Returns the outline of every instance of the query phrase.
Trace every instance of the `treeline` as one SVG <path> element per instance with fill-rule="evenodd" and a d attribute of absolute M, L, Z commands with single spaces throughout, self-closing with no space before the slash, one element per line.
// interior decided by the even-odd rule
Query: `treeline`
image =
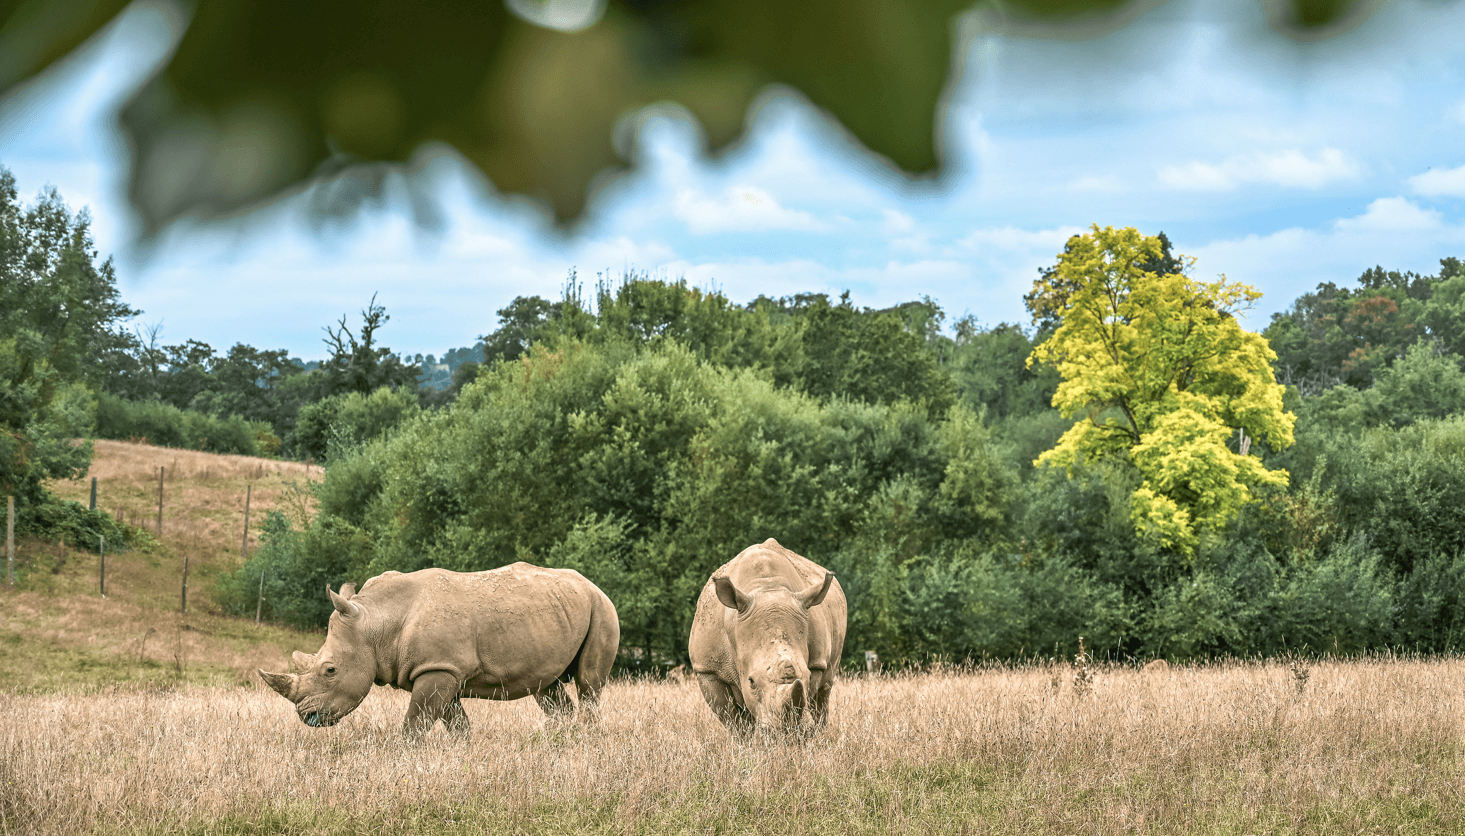
<path fill-rule="evenodd" d="M 367 396 L 383 388 L 410 394 L 416 392 L 423 358 L 409 359 L 380 344 L 378 330 L 391 318 L 373 298 L 363 312 L 360 327 L 354 332 L 343 316 L 335 325 L 324 328 L 328 359 L 307 364 L 283 350 L 260 350 L 241 342 L 220 356 L 210 345 L 191 339 L 179 345 L 159 345 L 157 326 L 141 334 L 121 334 L 121 343 L 107 359 L 96 432 L 101 438 L 145 438 L 153 443 L 227 453 L 322 459 L 332 436 L 327 427 L 350 395 Z"/>
<path fill-rule="evenodd" d="M 394 568 L 487 569 L 517 560 L 577 568 L 605 588 L 622 612 L 624 644 L 669 661 L 682 657 L 695 594 L 712 570 L 743 547 L 771 536 L 836 571 L 851 600 L 849 655 L 873 648 L 886 660 L 1001 658 L 1072 653 L 1081 634 L 1092 649 L 1121 658 L 1274 654 L 1291 650 L 1347 653 L 1388 646 L 1439 651 L 1459 645 L 1465 521 L 1453 508 L 1465 487 L 1465 409 L 1460 358 L 1426 331 L 1368 378 L 1303 399 L 1290 389 L 1298 443 L 1279 452 L 1252 452 L 1292 471 L 1291 485 L 1266 488 L 1222 529 L 1204 534 L 1194 550 L 1167 549 L 1137 534 L 1132 518 L 1136 473 L 1121 461 L 1094 460 L 1066 471 L 1031 464 L 1071 423 L 1050 407 L 1058 376 L 1026 361 L 1046 333 L 1009 324 L 980 329 L 969 319 L 943 330 L 941 310 L 928 299 L 877 312 L 818 295 L 758 299 L 742 306 L 680 283 L 634 278 L 597 287 L 592 303 L 572 280 L 560 300 L 518 299 L 500 313 L 503 351 L 447 409 L 418 412 L 391 431 L 334 457 L 319 488 L 320 514 L 304 531 L 273 518 L 265 547 L 221 589 L 221 599 L 242 610 L 253 606 L 262 573 L 274 617 L 303 625 L 321 625 L 331 609 L 319 588 Z M 1418 279 L 1433 286 L 1452 280 L 1449 262 L 1441 276 Z M 1290 328 L 1294 312 L 1277 317 L 1272 328 Z"/>

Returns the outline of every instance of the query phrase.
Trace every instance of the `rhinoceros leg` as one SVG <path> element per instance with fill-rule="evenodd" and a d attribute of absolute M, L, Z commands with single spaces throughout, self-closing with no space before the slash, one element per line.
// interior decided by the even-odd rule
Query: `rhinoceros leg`
<path fill-rule="evenodd" d="M 429 731 L 441 719 L 450 732 L 461 734 L 469 732 L 469 722 L 461 703 L 457 678 L 451 674 L 440 670 L 419 675 L 413 682 L 412 695 L 403 727 L 404 736 L 414 740 Z"/>
<path fill-rule="evenodd" d="M 620 634 L 618 617 L 613 604 L 602 593 L 593 600 L 591 625 L 580 651 L 574 675 L 581 719 L 585 722 L 591 723 L 597 720 L 600 693 L 608 680 L 618 651 Z"/>
<path fill-rule="evenodd" d="M 470 730 L 470 724 L 460 698 L 454 700 L 444 708 L 443 720 L 445 728 L 451 733 L 457 735 L 466 735 Z"/>
<path fill-rule="evenodd" d="M 825 682 L 817 690 L 809 710 L 813 731 L 818 731 L 823 729 L 827 723 L 829 708 L 829 701 L 833 683 L 826 678 Z"/>
<path fill-rule="evenodd" d="M 731 687 L 721 680 L 715 674 L 698 672 L 698 683 L 705 700 L 711 708 L 714 714 L 737 739 L 745 739 L 750 735 L 754 727 L 754 719 L 751 713 L 734 698 Z"/>
<path fill-rule="evenodd" d="M 563 682 L 556 682 L 549 687 L 534 694 L 535 699 L 540 707 L 551 720 L 562 720 L 567 719 L 573 715 L 575 707 Z"/>

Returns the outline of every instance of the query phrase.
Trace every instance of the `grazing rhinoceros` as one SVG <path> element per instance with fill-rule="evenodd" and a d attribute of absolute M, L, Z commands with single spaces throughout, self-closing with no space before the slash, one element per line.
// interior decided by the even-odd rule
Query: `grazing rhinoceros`
<path fill-rule="evenodd" d="M 689 642 L 689 654 L 704 698 L 717 716 L 735 735 L 744 736 L 755 727 L 786 732 L 806 725 L 817 730 L 827 721 L 829 696 L 841 656 L 846 628 L 846 599 L 834 576 L 813 562 L 786 549 L 772 539 L 746 549 L 714 573 L 700 594 Z"/>
<path fill-rule="evenodd" d="M 574 677 L 582 713 L 590 720 L 618 649 L 619 627 L 615 606 L 598 587 L 573 570 L 540 568 L 521 562 L 487 572 L 465 573 L 428 569 L 406 574 L 390 571 L 370 579 L 357 594 L 353 584 L 344 584 L 339 595 L 326 588 L 334 607 L 325 643 L 317 655 L 293 654 L 300 674 L 259 672 L 267 684 L 294 703 L 302 720 L 312 727 L 332 725 L 356 708 L 376 683 L 412 691 L 403 731 L 410 739 L 427 731 L 441 718 L 450 731 L 466 732 L 469 724 L 460 700 L 462 696 L 504 700 L 532 696 L 550 716 L 567 716 L 575 710 L 564 684 Z"/>

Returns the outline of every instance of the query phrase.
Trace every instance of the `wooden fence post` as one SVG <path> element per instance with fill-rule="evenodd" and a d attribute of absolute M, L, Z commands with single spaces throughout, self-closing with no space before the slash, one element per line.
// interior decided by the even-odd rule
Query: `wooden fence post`
<path fill-rule="evenodd" d="M 105 587 L 105 539 L 104 535 L 99 535 L 99 588 L 101 597 L 106 598 Z"/>
<path fill-rule="evenodd" d="M 241 547 L 241 557 L 247 561 L 247 541 L 249 525 L 250 506 L 250 502 L 252 494 L 252 484 L 247 486 L 246 504 L 244 518 L 244 530 Z"/>
<path fill-rule="evenodd" d="M 187 610 L 188 575 L 189 563 L 189 557 L 185 555 L 183 567 L 183 574 L 181 596 L 181 612 L 186 614 Z"/>
<path fill-rule="evenodd" d="M 14 495 L 7 496 L 7 516 L 6 539 L 7 569 L 8 583 L 14 586 L 14 559 L 15 555 L 14 536 Z"/>
<path fill-rule="evenodd" d="M 91 482 L 89 511 L 95 511 L 97 507 L 97 490 L 98 482 L 97 477 L 92 477 Z"/>
<path fill-rule="evenodd" d="M 262 569 L 259 595 L 257 603 L 256 625 L 260 624 L 263 599 L 263 588 L 265 576 L 265 573 Z"/>
<path fill-rule="evenodd" d="M 158 504 L 157 527 L 157 535 L 161 541 L 163 516 L 164 482 L 165 468 L 160 466 L 158 489 Z"/>

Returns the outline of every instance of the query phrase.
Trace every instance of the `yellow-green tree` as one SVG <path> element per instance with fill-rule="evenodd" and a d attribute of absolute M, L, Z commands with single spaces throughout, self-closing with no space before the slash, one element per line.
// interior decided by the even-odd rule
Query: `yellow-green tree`
<path fill-rule="evenodd" d="M 1078 463 L 1115 458 L 1136 467 L 1142 480 L 1133 497 L 1132 518 L 1138 531 L 1153 542 L 1189 555 L 1202 531 L 1221 526 L 1251 499 L 1257 485 L 1287 483 L 1286 471 L 1266 469 L 1259 458 L 1249 455 L 1249 438 L 1261 439 L 1277 450 L 1292 443 L 1295 416 L 1283 410 L 1283 387 L 1276 383 L 1270 363 L 1276 357 L 1262 336 L 1242 329 L 1233 314 L 1261 297 L 1255 289 L 1220 277 L 1210 283 L 1155 267 L 1176 262 L 1164 257 L 1161 238 L 1143 236 L 1133 228 L 1093 227 L 1089 233 L 1071 238 L 1054 269 L 1038 279 L 1029 303 L 1036 318 L 1056 314 L 1060 324 L 1050 338 L 1039 345 L 1027 361 L 1054 365 L 1062 379 L 1052 403 L 1068 417 L 1083 417 L 1036 461 L 1072 468 Z M 1194 259 L 1181 259 L 1188 269 Z"/>

